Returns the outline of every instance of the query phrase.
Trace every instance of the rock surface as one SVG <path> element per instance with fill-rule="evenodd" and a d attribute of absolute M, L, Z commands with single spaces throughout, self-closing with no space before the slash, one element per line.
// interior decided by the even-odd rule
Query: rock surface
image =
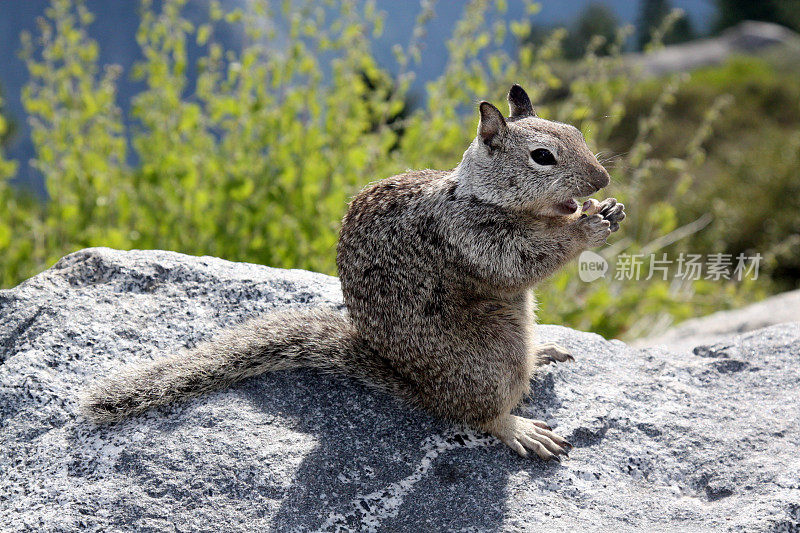
<path fill-rule="evenodd" d="M 635 347 L 643 347 L 660 346 L 671 351 L 690 351 L 700 345 L 718 343 L 731 339 L 737 335 L 773 325 L 800 321 L 800 290 L 795 290 L 773 296 L 740 309 L 721 311 L 704 317 L 687 320 L 657 336 L 637 340 L 632 343 Z"/>
<path fill-rule="evenodd" d="M 96 376 L 110 372 L 123 363 L 158 357 L 206 338 L 222 327 L 284 305 L 342 305 L 336 278 L 170 253 L 89 249 L 67 256 L 47 271 L 0 295 L 0 526 L 1 531 L 293 531 L 319 530 L 486 531 L 578 530 L 799 531 L 800 525 L 800 324 L 776 326 L 742 335 L 701 353 L 633 349 L 620 342 L 555 326 L 540 327 L 540 337 L 567 345 L 578 361 L 545 369 L 536 381 L 534 397 L 519 407 L 519 413 L 547 420 L 576 445 L 570 460 L 558 465 L 518 457 L 494 439 L 440 422 L 347 379 L 330 378 L 311 371 L 284 372 L 253 378 L 227 390 L 156 411 L 113 427 L 94 427 L 76 416 L 76 392 Z"/>
<path fill-rule="evenodd" d="M 760 21 L 745 21 L 724 31 L 719 36 L 666 46 L 651 53 L 632 53 L 625 56 L 628 65 L 641 70 L 644 75 L 659 76 L 675 72 L 683 72 L 698 68 L 719 64 L 738 54 L 749 54 L 758 53 L 772 47 L 784 46 L 794 51 L 800 50 L 800 36 L 795 32 L 781 25 Z"/>

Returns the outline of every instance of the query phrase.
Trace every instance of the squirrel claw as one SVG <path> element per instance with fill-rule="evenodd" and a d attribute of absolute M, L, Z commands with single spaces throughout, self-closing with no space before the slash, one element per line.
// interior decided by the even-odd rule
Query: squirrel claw
<path fill-rule="evenodd" d="M 574 361 L 574 357 L 568 352 L 566 348 L 554 343 L 546 343 L 538 347 L 538 352 L 545 362 L 545 364 L 550 363 Z"/>
<path fill-rule="evenodd" d="M 623 220 L 626 216 L 624 209 L 624 204 L 618 202 L 613 198 L 608 198 L 601 203 L 598 212 L 604 219 L 610 222 L 609 228 L 612 233 L 619 229 L 619 222 Z"/>
<path fill-rule="evenodd" d="M 523 457 L 527 457 L 530 451 L 534 452 L 538 457 L 545 461 L 554 460 L 561 462 L 561 455 L 567 456 L 567 452 L 563 446 L 566 441 L 548 429 L 545 429 L 536 421 L 513 415 L 504 415 L 483 427 Z"/>

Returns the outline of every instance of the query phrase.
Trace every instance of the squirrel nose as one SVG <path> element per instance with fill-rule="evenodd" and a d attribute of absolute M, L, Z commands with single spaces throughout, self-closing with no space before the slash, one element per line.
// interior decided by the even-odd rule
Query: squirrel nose
<path fill-rule="evenodd" d="M 609 185 L 610 181 L 610 177 L 608 173 L 602 165 L 598 164 L 592 166 L 590 173 L 590 177 L 589 181 L 599 190 Z"/>

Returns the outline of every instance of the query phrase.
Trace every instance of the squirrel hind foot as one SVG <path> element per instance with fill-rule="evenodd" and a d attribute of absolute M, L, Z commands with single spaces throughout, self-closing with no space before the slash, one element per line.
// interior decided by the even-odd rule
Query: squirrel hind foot
<path fill-rule="evenodd" d="M 541 345 L 537 346 L 536 350 L 540 365 L 550 364 L 551 363 L 573 361 L 575 360 L 569 351 L 561 345 L 554 343 L 546 343 Z"/>
<path fill-rule="evenodd" d="M 545 427 L 550 427 L 542 422 L 508 414 L 502 415 L 484 426 L 484 429 L 499 439 L 522 457 L 528 457 L 531 451 L 543 460 L 561 462 L 562 458 L 568 458 L 568 452 L 573 446 L 563 438 Z"/>

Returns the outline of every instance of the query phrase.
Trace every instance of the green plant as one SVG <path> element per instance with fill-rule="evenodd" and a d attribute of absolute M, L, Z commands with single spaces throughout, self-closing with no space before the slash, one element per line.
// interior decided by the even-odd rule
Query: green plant
<path fill-rule="evenodd" d="M 39 44 L 35 45 L 30 35 L 23 34 L 23 56 L 26 60 L 30 74 L 30 81 L 23 91 L 22 100 L 30 119 L 32 139 L 36 148 L 35 168 L 43 174 L 49 198 L 36 229 L 37 244 L 34 257 L 39 264 L 49 264 L 58 259 L 64 251 L 101 244 L 116 247 L 128 247 L 131 242 L 122 230 L 129 223 L 131 186 L 125 162 L 126 144 L 120 112 L 115 103 L 115 80 L 119 73 L 115 66 L 101 70 L 97 63 L 99 51 L 96 43 L 88 37 L 86 27 L 93 17 L 81 3 L 74 8 L 68 0 L 57 0 L 47 11 L 47 20 L 40 20 Z"/>
<path fill-rule="evenodd" d="M 0 145 L 0 252 L 4 258 L 0 260 L 0 285 L 12 284 L 30 273 L 26 268 L 29 264 L 33 245 L 26 237 L 30 239 L 29 216 L 36 208 L 32 201 L 10 187 L 9 181 L 14 175 L 17 165 L 4 157 L 2 145 Z M 4 137 L 8 127 L 8 122 L 0 114 L 0 138 Z M 0 98 L 0 109 L 3 102 Z"/>
<path fill-rule="evenodd" d="M 694 135 L 666 156 L 657 150 L 659 135 L 682 83 L 679 77 L 665 84 L 631 127 L 627 108 L 638 86 L 621 69 L 620 48 L 630 29 L 619 30 L 612 41 L 596 37 L 566 78 L 556 67 L 565 33 L 557 30 L 537 47 L 524 46 L 511 55 L 501 45 L 508 39 L 525 40 L 532 30 L 530 20 L 504 22 L 505 2 L 470 1 L 448 44 L 448 63 L 441 76 L 427 85 L 424 103 L 409 113 L 407 102 L 426 22 L 433 16 L 431 4 L 424 4 L 408 46 L 395 48 L 399 71 L 394 75 L 376 63 L 369 38 L 380 33 L 384 21 L 372 2 L 284 2 L 278 9 L 268 0 L 251 1 L 249 16 L 211 1 L 207 21 L 193 26 L 184 15 L 185 0 L 144 1 L 137 39 L 144 58 L 131 74 L 145 85 L 134 101 L 129 129 L 115 100 L 118 69 L 98 65 L 98 49 L 88 30 L 92 17 L 81 1 L 53 0 L 37 37 L 23 36 L 23 51 L 32 77 L 23 99 L 32 124 L 36 168 L 44 175 L 50 199 L 37 205 L 4 185 L 14 168 L 0 159 L 0 261 L 5 285 L 13 284 L 71 251 L 88 246 L 164 248 L 192 254 L 211 254 L 233 260 L 335 273 L 335 245 L 339 221 L 349 198 L 368 182 L 411 168 L 453 168 L 474 134 L 477 118 L 473 105 L 479 98 L 501 102 L 511 82 L 522 83 L 535 101 L 548 91 L 565 90 L 570 97 L 538 108 L 539 116 L 575 123 L 595 149 L 612 149 L 626 155 L 612 170 L 614 181 L 608 192 L 629 204 L 629 219 L 605 255 L 653 250 L 687 231 L 681 222 L 683 194 L 693 181 L 716 120 L 729 101 L 722 97 L 706 108 Z M 630 335 L 755 294 L 751 284 L 676 283 L 658 280 L 632 282 L 610 279 L 589 284 L 580 282 L 570 266 L 540 290 L 544 320 L 590 329 L 608 336 Z M 249 38 L 242 51 L 226 50 L 214 38 L 222 25 L 239 25 Z M 203 50 L 196 84 L 190 82 L 187 48 L 192 40 Z M 632 131 L 624 148 L 614 143 L 626 126 Z M 526 2 L 530 16 L 538 9 L 534 2 Z M 666 182 L 670 184 L 657 195 L 653 191 Z"/>
<path fill-rule="evenodd" d="M 713 135 L 707 136 L 697 154 L 691 181 L 677 188 L 671 201 L 681 208 L 674 213 L 679 226 L 707 215 L 711 217 L 710 224 L 700 232 L 688 236 L 680 243 L 688 249 L 717 251 L 733 255 L 761 253 L 764 257 L 760 286 L 769 291 L 797 288 L 800 280 L 800 258 L 795 244 L 800 237 L 800 226 L 796 214 L 800 208 L 796 171 L 800 166 L 797 127 L 800 117 L 800 77 L 797 73 L 798 55 L 790 49 L 777 49 L 762 57 L 733 57 L 723 65 L 696 70 L 675 91 L 673 104 L 665 108 L 658 131 L 651 138 L 652 150 L 673 166 L 681 164 L 684 131 L 697 131 L 697 125 L 722 94 L 730 94 L 728 104 L 717 115 Z M 663 89 L 659 79 L 637 84 L 625 102 L 626 113 L 611 137 L 613 149 L 624 150 L 633 140 L 639 130 L 637 116 L 653 106 Z M 674 182 L 667 169 L 658 170 L 641 195 L 646 206 L 666 194 Z"/>

